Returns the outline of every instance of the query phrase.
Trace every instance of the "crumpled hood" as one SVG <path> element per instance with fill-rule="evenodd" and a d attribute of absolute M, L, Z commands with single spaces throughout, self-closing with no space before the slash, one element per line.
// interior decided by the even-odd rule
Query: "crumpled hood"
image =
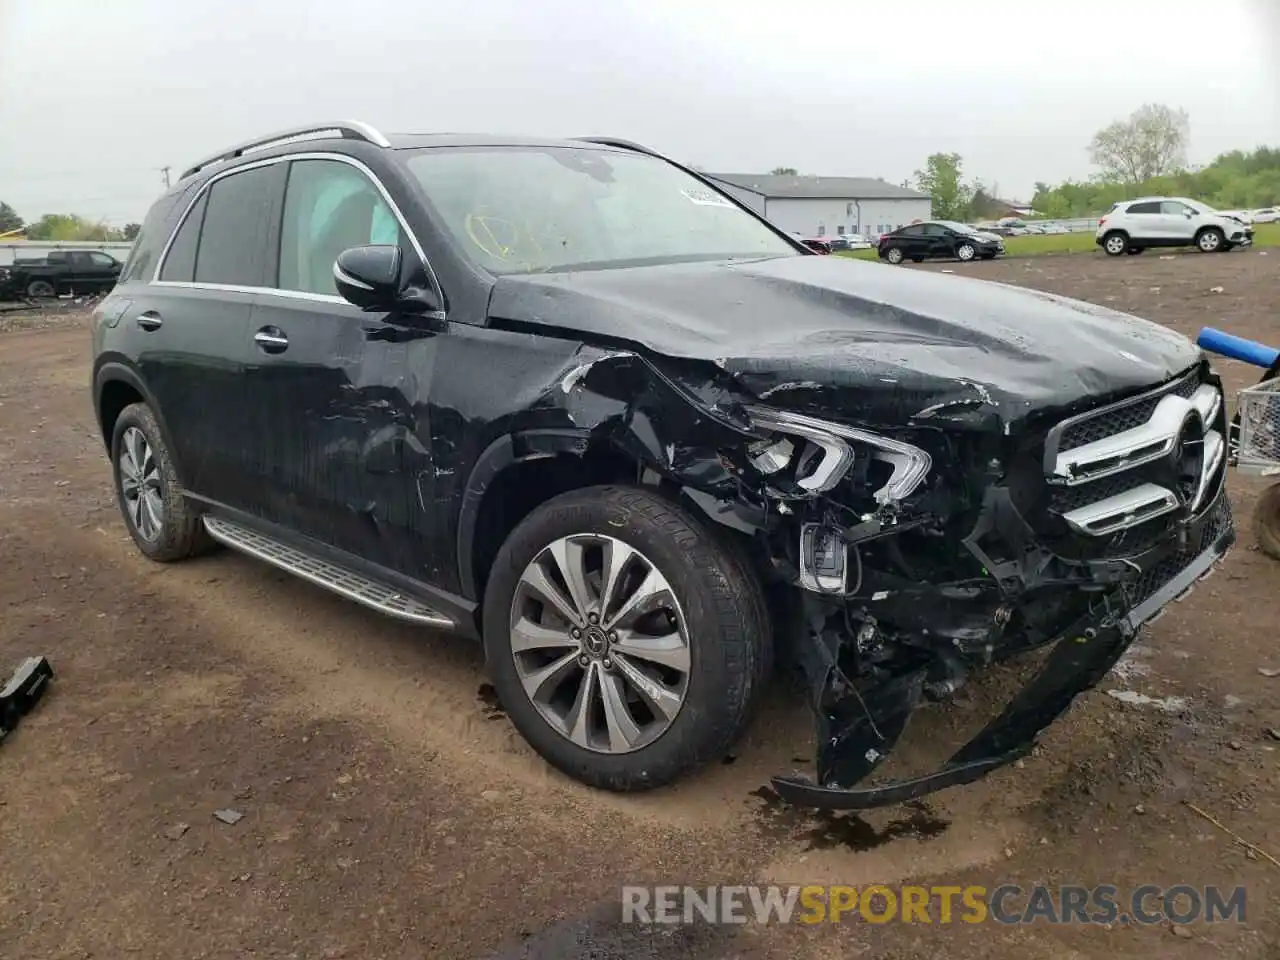
<path fill-rule="evenodd" d="M 586 341 L 640 344 L 668 375 L 687 384 L 707 381 L 708 367 L 679 361 L 705 361 L 732 375 L 741 387 L 772 405 L 874 425 L 953 422 L 1011 433 L 1032 412 L 1067 409 L 1100 396 L 1135 392 L 1163 381 L 1195 364 L 1201 353 L 1191 341 L 1151 322 L 1083 302 L 1001 284 L 832 257 L 800 256 L 748 261 L 685 264 L 503 277 L 498 279 L 490 301 L 490 317 L 580 333 Z"/>

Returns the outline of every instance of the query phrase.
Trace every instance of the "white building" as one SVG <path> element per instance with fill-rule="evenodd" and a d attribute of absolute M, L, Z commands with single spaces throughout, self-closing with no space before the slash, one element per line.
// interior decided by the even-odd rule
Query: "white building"
<path fill-rule="evenodd" d="M 928 195 L 881 180 L 868 178 L 738 174 L 705 174 L 724 190 L 760 213 L 784 231 L 808 238 L 855 234 L 871 238 L 918 220 L 931 219 L 931 199 Z"/>

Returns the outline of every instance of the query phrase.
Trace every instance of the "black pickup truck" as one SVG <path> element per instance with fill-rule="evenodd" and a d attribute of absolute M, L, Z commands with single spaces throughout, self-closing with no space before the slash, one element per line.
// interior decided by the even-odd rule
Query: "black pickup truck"
<path fill-rule="evenodd" d="M 32 299 L 49 298 L 64 294 L 89 294 L 109 291 L 116 283 L 122 266 L 121 262 L 105 252 L 94 250 L 56 250 L 41 258 L 16 258 L 13 264 L 0 267 L 0 300 L 24 297 Z"/>

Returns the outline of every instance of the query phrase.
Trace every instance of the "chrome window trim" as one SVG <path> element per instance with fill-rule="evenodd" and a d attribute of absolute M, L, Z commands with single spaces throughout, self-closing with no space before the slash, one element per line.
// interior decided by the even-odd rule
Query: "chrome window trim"
<path fill-rule="evenodd" d="M 287 154 L 243 164 L 213 174 L 196 192 L 187 205 L 165 244 L 149 284 L 182 287 L 193 289 L 229 290 L 332 302 L 350 303 L 341 297 L 272 287 L 241 286 L 192 281 L 161 281 L 160 276 L 176 238 L 194 207 L 216 182 L 226 177 L 249 170 L 297 160 L 332 160 L 348 164 L 361 172 L 373 185 L 392 212 L 428 275 L 434 291 L 444 300 L 444 292 L 419 240 L 399 207 L 381 181 L 368 166 L 356 158 L 337 153 L 318 151 Z M 430 315 L 439 319 L 446 319 L 446 311 L 440 310 Z"/>

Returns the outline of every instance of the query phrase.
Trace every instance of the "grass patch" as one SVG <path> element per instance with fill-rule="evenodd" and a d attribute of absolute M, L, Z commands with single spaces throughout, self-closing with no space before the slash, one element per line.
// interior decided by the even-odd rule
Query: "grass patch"
<path fill-rule="evenodd" d="M 1102 255 L 1100 248 L 1096 246 L 1093 232 L 1085 233 L 1055 234 L 1015 236 L 1005 238 L 1006 257 L 1017 257 L 1095 253 Z M 1254 247 L 1280 247 L 1280 223 L 1256 224 Z M 837 255 L 858 259 L 878 260 L 877 250 L 872 250 L 840 251 Z"/>

